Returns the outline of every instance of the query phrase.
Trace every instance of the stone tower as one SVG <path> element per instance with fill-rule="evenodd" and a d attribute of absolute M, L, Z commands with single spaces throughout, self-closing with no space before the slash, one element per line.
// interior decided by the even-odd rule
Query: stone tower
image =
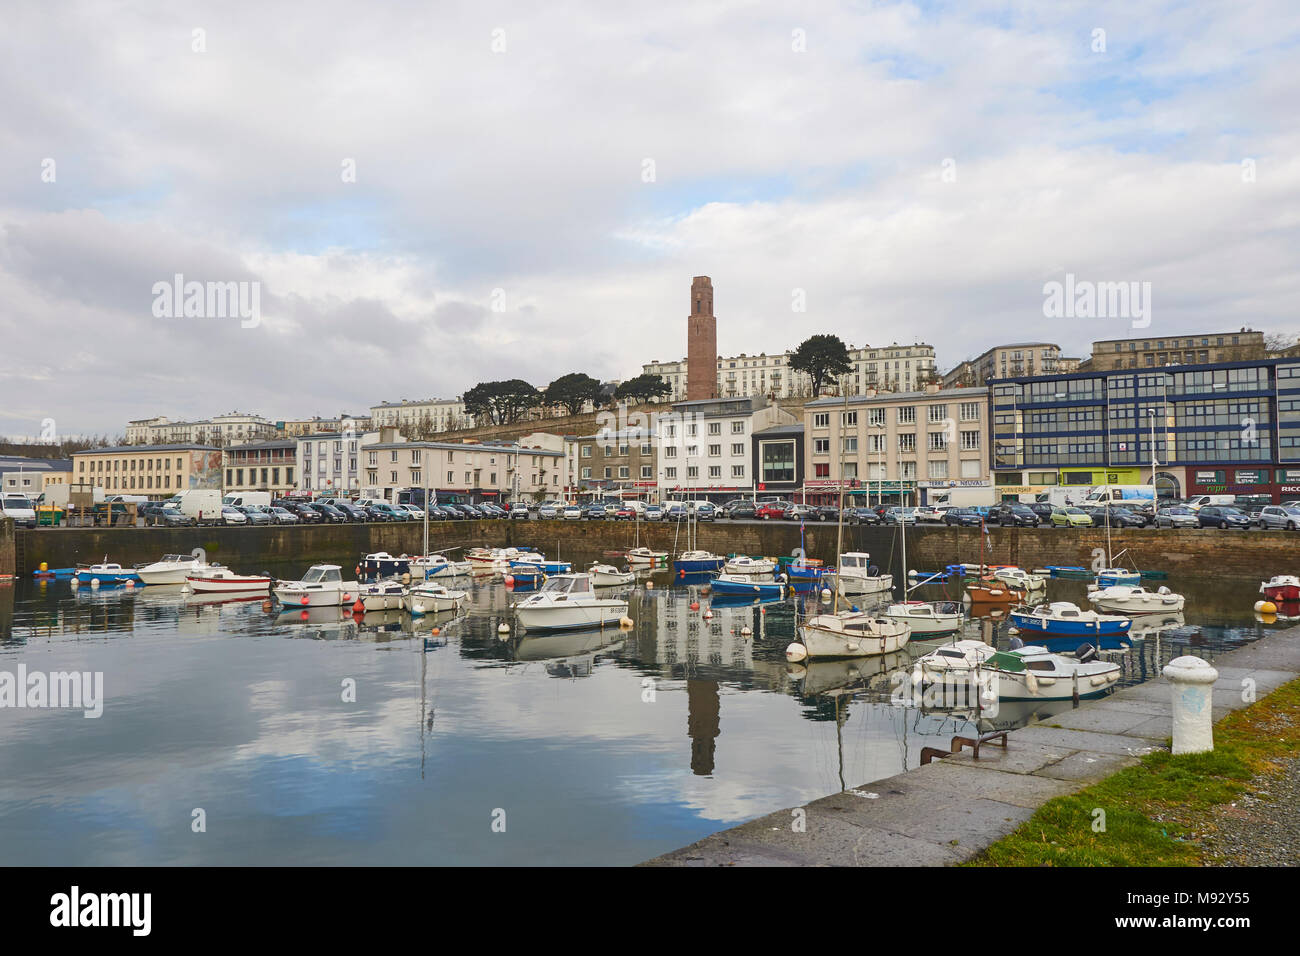
<path fill-rule="evenodd" d="M 688 319 L 687 392 L 686 397 L 688 401 L 717 398 L 717 329 L 713 306 L 713 291 L 710 278 L 706 276 L 693 277 L 691 291 L 691 312 Z"/>

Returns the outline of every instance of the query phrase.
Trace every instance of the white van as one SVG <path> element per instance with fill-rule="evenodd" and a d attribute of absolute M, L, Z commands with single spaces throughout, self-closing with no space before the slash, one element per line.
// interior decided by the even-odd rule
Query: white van
<path fill-rule="evenodd" d="M 0 517 L 10 518 L 14 520 L 15 526 L 32 528 L 36 527 L 36 514 L 33 502 L 24 495 L 13 493 L 5 493 L 0 498 Z"/>
<path fill-rule="evenodd" d="M 1227 494 L 1225 495 L 1204 495 L 1194 496 L 1188 499 L 1185 505 L 1194 511 L 1199 511 L 1201 507 L 1206 505 L 1223 506 L 1233 506 L 1236 501 L 1236 495 Z"/>

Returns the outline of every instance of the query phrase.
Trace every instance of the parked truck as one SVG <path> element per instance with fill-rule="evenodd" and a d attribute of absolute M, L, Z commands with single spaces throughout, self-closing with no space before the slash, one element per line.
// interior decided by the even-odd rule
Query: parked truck
<path fill-rule="evenodd" d="M 105 500 L 104 490 L 100 485 L 69 483 L 48 485 L 37 501 L 38 506 L 57 506 L 65 509 L 70 505 L 82 505 L 87 506 L 99 503 Z"/>
<path fill-rule="evenodd" d="M 1145 502 L 1154 502 L 1156 496 L 1154 486 L 1149 484 L 1145 485 L 1115 485 L 1093 486 L 1084 500 L 1086 504 L 1100 504 L 1108 501 L 1113 502 L 1130 502 L 1134 504 Z"/>
<path fill-rule="evenodd" d="M 177 493 L 170 501 L 177 503 L 182 514 L 193 519 L 200 524 L 217 524 L 221 522 L 222 497 L 220 490 L 192 489 Z"/>
<path fill-rule="evenodd" d="M 270 507 L 272 498 L 270 492 L 240 492 L 228 494 L 222 499 L 222 504 L 226 506 L 238 507 L 261 506 Z"/>
<path fill-rule="evenodd" d="M 990 507 L 997 502 L 997 492 L 993 486 L 985 487 L 949 488 L 937 493 L 932 492 L 927 495 L 927 504 L 939 512 L 955 507 Z"/>

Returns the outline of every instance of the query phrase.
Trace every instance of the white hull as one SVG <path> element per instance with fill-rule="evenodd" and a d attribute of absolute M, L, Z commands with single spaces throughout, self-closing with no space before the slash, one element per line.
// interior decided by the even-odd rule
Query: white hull
<path fill-rule="evenodd" d="M 882 594 L 892 590 L 892 575 L 884 574 L 875 576 L 855 575 L 847 575 L 842 571 L 835 575 L 840 594 L 854 595 Z"/>
<path fill-rule="evenodd" d="M 250 576 L 233 576 L 226 578 L 215 578 L 207 576 L 192 576 L 184 579 L 193 593 L 234 593 L 254 591 L 266 592 L 271 584 L 271 579 L 266 577 Z"/>
<path fill-rule="evenodd" d="M 403 606 L 414 615 L 439 614 L 458 610 L 469 600 L 465 592 L 426 590 L 418 587 L 413 589 L 404 597 Z"/>
<path fill-rule="evenodd" d="M 627 585 L 635 582 L 635 574 L 618 572 L 612 573 L 592 570 L 592 577 L 593 585 L 599 587 L 610 587 Z"/>
<path fill-rule="evenodd" d="M 521 625 L 527 630 L 572 630 L 610 626 L 617 627 L 628 612 L 627 601 L 607 600 L 597 600 L 567 603 L 563 605 L 543 605 L 531 607 L 520 606 L 516 608 L 516 615 Z"/>
<path fill-rule="evenodd" d="M 1101 598 L 1089 601 L 1095 609 L 1136 615 L 1155 614 L 1163 612 L 1175 613 L 1184 610 L 1185 598 L 1180 595 L 1169 595 L 1167 599 L 1155 600 L 1129 599 L 1125 600 Z"/>
<path fill-rule="evenodd" d="M 176 566 L 165 569 L 155 570 L 149 570 L 145 568 L 137 569 L 137 574 L 143 584 L 150 585 L 162 585 L 185 584 L 188 576 L 204 571 L 201 565 L 194 564 Z"/>
<path fill-rule="evenodd" d="M 833 621 L 826 624 L 819 623 L 819 619 L 833 618 L 833 615 L 818 615 L 799 627 L 799 633 L 809 658 L 835 658 L 866 657 L 893 653 L 902 649 L 910 640 L 910 630 L 908 626 L 897 622 L 872 620 L 868 627 L 860 631 L 849 628 L 836 627 Z"/>
<path fill-rule="evenodd" d="M 273 592 L 276 598 L 288 608 L 305 607 L 335 607 L 355 601 L 358 595 L 358 583 L 354 581 L 321 586 L 313 585 L 288 584 L 275 588 Z"/>
<path fill-rule="evenodd" d="M 388 585 L 383 585 L 374 589 L 363 587 L 359 596 L 365 612 L 401 609 L 405 607 L 406 590 L 400 586 Z"/>
<path fill-rule="evenodd" d="M 667 563 L 668 557 L 667 552 L 661 552 L 649 551 L 645 549 L 634 549 L 626 554 L 626 558 L 629 563 L 633 565 L 643 565 L 662 564 Z"/>
<path fill-rule="evenodd" d="M 773 573 L 776 568 L 775 562 L 764 560 L 730 560 L 724 566 L 723 570 L 725 574 L 748 575 L 768 575 Z"/>

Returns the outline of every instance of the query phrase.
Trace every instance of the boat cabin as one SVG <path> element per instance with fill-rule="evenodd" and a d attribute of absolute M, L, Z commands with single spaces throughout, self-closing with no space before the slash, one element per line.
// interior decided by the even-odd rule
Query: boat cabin
<path fill-rule="evenodd" d="M 341 583 L 342 579 L 340 566 L 334 565 L 317 565 L 308 570 L 302 580 L 302 584 L 320 584 Z"/>
<path fill-rule="evenodd" d="M 554 595 L 572 595 L 593 594 L 591 577 L 586 574 L 560 574 L 547 579 L 542 586 L 539 593 L 544 593 Z"/>

